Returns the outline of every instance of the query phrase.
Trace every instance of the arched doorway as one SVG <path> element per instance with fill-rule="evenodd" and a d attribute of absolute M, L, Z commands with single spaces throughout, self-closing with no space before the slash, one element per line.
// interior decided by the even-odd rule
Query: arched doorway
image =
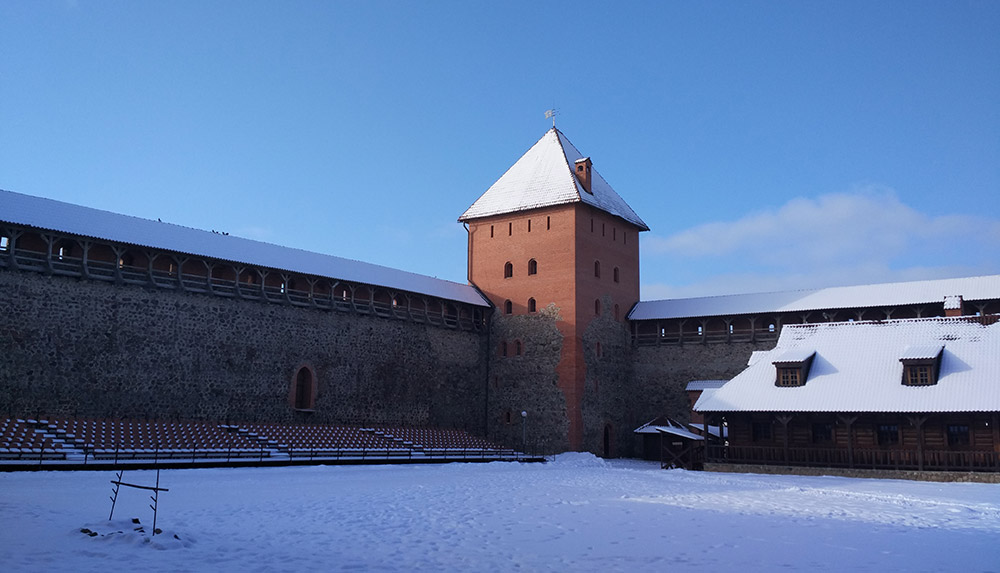
<path fill-rule="evenodd" d="M 297 410 L 314 410 L 315 386 L 315 377 L 311 368 L 307 366 L 303 366 L 298 369 L 295 375 L 292 386 L 292 393 L 291 400 L 293 408 Z"/>

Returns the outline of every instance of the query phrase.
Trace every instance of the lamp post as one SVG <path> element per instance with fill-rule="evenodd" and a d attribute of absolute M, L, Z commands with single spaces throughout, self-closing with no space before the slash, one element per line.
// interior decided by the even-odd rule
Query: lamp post
<path fill-rule="evenodd" d="M 526 410 L 521 412 L 522 422 L 522 453 L 526 453 L 526 424 L 527 414 Z"/>

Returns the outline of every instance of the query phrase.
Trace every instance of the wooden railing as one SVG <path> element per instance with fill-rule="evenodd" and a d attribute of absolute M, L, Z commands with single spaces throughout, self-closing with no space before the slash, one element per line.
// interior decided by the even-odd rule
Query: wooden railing
<path fill-rule="evenodd" d="M 694 332 L 686 332 L 682 334 L 677 332 L 668 332 L 661 334 L 655 332 L 649 333 L 638 333 L 633 336 L 634 343 L 639 346 L 676 345 L 699 344 L 712 344 L 742 342 L 763 342 L 777 340 L 778 334 L 777 330 L 773 331 L 767 328 L 751 330 L 738 330 L 731 333 L 723 331 L 711 331 L 701 334 Z"/>
<path fill-rule="evenodd" d="M 207 268 L 205 274 L 168 272 L 164 270 L 107 261 L 67 256 L 59 256 L 23 249 L 15 249 L 12 254 L 8 248 L 0 253 L 0 268 L 8 268 L 12 263 L 18 269 L 113 282 L 170 289 L 181 289 L 188 292 L 201 293 L 230 298 L 238 298 L 364 314 L 467 330 L 483 330 L 486 324 L 484 311 L 479 317 L 471 308 L 465 313 L 457 313 L 450 304 L 444 304 L 445 312 L 427 310 L 424 305 L 418 304 L 411 308 L 404 304 L 396 304 L 363 296 L 359 298 L 335 296 L 327 288 L 320 295 L 306 290 L 240 282 L 233 278 L 226 279 L 209 276 Z"/>
<path fill-rule="evenodd" d="M 709 446 L 708 451 L 708 462 L 750 464 L 873 469 L 955 471 L 1000 471 L 1000 453 L 991 451 L 932 450 L 865 448 L 813 448 L 770 446 Z"/>

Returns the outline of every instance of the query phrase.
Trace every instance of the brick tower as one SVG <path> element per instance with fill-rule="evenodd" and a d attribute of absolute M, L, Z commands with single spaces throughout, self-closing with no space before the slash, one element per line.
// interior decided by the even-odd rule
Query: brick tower
<path fill-rule="evenodd" d="M 649 228 L 558 129 L 553 127 L 533 146 L 458 219 L 468 226 L 468 279 L 495 304 L 494 325 L 495 364 L 491 369 L 491 422 L 511 426 L 509 436 L 518 436 L 526 420 L 519 420 L 522 409 L 530 412 L 535 444 L 550 451 L 585 449 L 612 456 L 615 449 L 609 417 L 613 408 L 587 396 L 603 390 L 606 402 L 625 390 L 609 366 L 610 352 L 627 353 L 625 317 L 639 297 L 639 233 Z M 588 414 L 586 404 L 591 404 L 593 415 Z M 546 401 L 546 391 L 556 399 Z"/>

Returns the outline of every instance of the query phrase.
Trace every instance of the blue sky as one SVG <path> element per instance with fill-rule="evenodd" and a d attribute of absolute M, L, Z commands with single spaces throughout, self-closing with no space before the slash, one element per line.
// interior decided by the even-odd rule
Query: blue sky
<path fill-rule="evenodd" d="M 465 282 L 465 230 L 455 219 L 551 126 L 543 111 L 556 107 L 558 127 L 652 228 L 641 244 L 642 298 L 647 299 L 1000 273 L 1000 2 L 647 2 L 97 2 L 0 2 L 0 188 L 352 258 Z"/>

